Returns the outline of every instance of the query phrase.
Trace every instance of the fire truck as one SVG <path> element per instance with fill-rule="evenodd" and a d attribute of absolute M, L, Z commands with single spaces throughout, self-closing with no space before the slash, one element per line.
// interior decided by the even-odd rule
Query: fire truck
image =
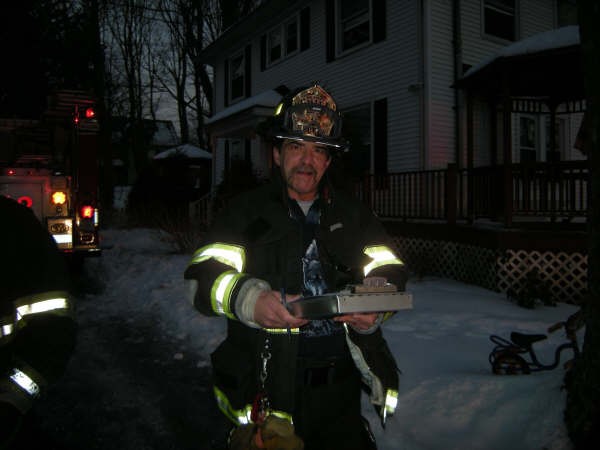
<path fill-rule="evenodd" d="M 99 126 L 94 97 L 82 91 L 60 91 L 49 96 L 47 109 L 39 119 L 27 119 L 0 118 L 0 194 L 11 198 L 28 207 L 47 228 L 61 251 L 71 257 L 96 256 L 101 253 L 99 232 L 98 173 Z"/>

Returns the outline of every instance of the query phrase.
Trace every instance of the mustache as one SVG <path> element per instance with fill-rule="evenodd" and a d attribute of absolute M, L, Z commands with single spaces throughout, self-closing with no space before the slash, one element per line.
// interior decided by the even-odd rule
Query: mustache
<path fill-rule="evenodd" d="M 316 173 L 316 169 L 310 165 L 306 164 L 302 164 L 292 168 L 290 171 L 290 175 L 293 175 L 299 172 L 310 173 L 308 174 L 315 175 Z"/>

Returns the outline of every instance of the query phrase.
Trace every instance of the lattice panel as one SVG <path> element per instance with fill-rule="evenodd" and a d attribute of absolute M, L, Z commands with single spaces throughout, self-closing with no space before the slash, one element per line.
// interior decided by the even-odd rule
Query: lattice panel
<path fill-rule="evenodd" d="M 522 250 L 506 250 L 505 255 L 498 260 L 498 290 L 505 292 L 510 288 L 517 290 L 523 286 L 526 274 L 533 269 L 537 269 L 540 280 L 548 282 L 553 300 L 579 304 L 587 291 L 587 256 L 580 253 L 526 251 Z"/>
<path fill-rule="evenodd" d="M 400 255 L 410 271 L 420 277 L 426 275 L 434 275 L 443 276 L 490 289 L 497 290 L 496 283 L 495 265 L 496 255 L 493 250 L 470 245 L 444 241 L 435 241 L 412 238 L 396 238 L 396 242 Z"/>
<path fill-rule="evenodd" d="M 587 293 L 587 256 L 580 253 L 526 251 L 522 250 L 507 250 L 501 254 L 496 250 L 452 242 L 440 241 L 401 237 L 395 237 L 395 242 L 399 253 L 411 273 L 419 277 L 430 275 L 442 276 L 477 285 L 496 291 L 505 292 L 509 289 L 518 290 L 523 286 L 526 274 L 534 268 L 538 270 L 540 279 L 548 282 L 553 300 L 578 304 Z"/>

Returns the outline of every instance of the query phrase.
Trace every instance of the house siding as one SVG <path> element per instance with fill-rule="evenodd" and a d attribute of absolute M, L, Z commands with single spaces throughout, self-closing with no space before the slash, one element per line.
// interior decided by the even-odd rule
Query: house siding
<path fill-rule="evenodd" d="M 387 168 L 390 173 L 411 170 L 446 168 L 448 163 L 457 162 L 456 125 L 455 121 L 456 103 L 454 87 L 453 0 L 399 0 L 386 2 L 386 37 L 383 41 L 366 45 L 327 61 L 326 0 L 315 0 L 308 2 L 298 2 L 263 23 L 260 29 L 227 51 L 223 51 L 215 66 L 215 113 L 224 108 L 225 59 L 251 45 L 251 95 L 282 85 L 293 88 L 315 82 L 322 84 L 334 95 L 341 111 L 383 99 L 387 99 Z M 310 44 L 308 48 L 267 67 L 261 64 L 261 37 L 275 26 L 306 7 L 310 7 Z M 511 42 L 482 36 L 482 0 L 460 0 L 462 57 L 462 64 L 475 65 Z M 517 0 L 519 39 L 553 28 L 555 21 L 554 0 Z M 484 105 L 474 104 L 475 122 L 479 126 L 475 131 L 475 165 L 489 165 L 492 161 L 488 134 L 491 127 L 489 110 Z M 253 164 L 261 171 L 268 171 L 264 146 L 258 138 L 252 141 Z M 461 128 L 458 155 L 459 166 L 466 163 L 465 107 L 462 101 L 459 106 Z M 223 167 L 221 141 L 217 145 L 215 168 L 215 181 L 219 180 Z M 516 131 L 513 136 L 515 150 L 518 137 Z M 496 161 L 501 163 L 502 153 L 500 149 Z"/>

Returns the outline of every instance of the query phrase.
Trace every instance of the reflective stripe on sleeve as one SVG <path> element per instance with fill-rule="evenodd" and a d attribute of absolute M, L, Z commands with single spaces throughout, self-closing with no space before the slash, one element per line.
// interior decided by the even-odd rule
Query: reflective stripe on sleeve
<path fill-rule="evenodd" d="M 213 243 L 196 250 L 190 262 L 190 265 L 199 263 L 213 258 L 218 261 L 231 267 L 239 272 L 243 271 L 245 264 L 245 251 L 243 247 L 231 244 L 217 243 Z"/>
<path fill-rule="evenodd" d="M 9 376 L 10 379 L 18 386 L 31 396 L 34 397 L 38 396 L 40 392 L 40 388 L 38 384 L 28 375 L 24 372 L 18 369 L 19 368 L 14 368 Z"/>
<path fill-rule="evenodd" d="M 382 245 L 377 246 L 373 246 L 365 247 L 363 253 L 372 258 L 372 261 L 363 268 L 365 278 L 373 269 L 386 265 L 402 265 L 404 264 L 393 252 L 389 247 Z"/>
<path fill-rule="evenodd" d="M 227 271 L 218 276 L 213 285 L 211 291 L 211 303 L 213 311 L 218 314 L 227 316 L 229 318 L 234 319 L 235 317 L 231 308 L 231 299 L 233 290 L 241 278 L 247 275 L 233 271 Z"/>
<path fill-rule="evenodd" d="M 64 313 L 69 311 L 70 307 L 70 302 L 68 293 L 64 291 L 52 291 L 39 294 L 37 294 L 21 298 L 16 301 L 17 322 L 26 316 L 31 315 L 50 312 L 57 313 Z"/>
<path fill-rule="evenodd" d="M 0 344 L 4 340 L 1 338 L 6 338 L 14 333 L 14 312 L 13 315 L 7 315 L 0 317 Z"/>

